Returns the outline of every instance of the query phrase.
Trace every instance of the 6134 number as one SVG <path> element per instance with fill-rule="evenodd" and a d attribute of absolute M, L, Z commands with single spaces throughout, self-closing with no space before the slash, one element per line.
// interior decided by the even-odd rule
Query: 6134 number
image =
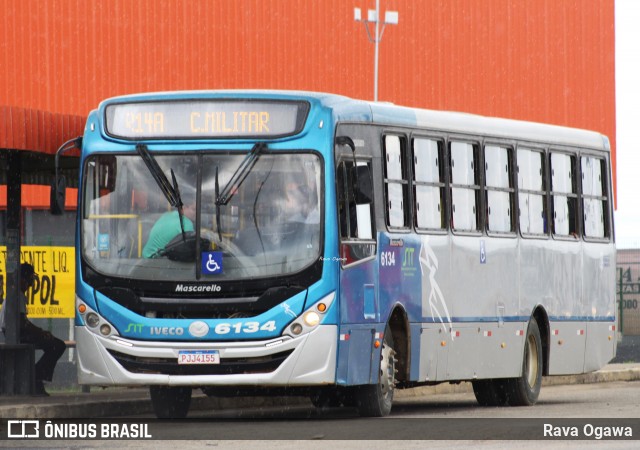
<path fill-rule="evenodd" d="M 232 331 L 237 334 L 244 333 L 255 333 L 259 331 L 267 331 L 271 332 L 276 330 L 276 322 L 272 320 L 266 322 L 262 325 L 258 322 L 251 321 L 247 322 L 240 322 L 232 324 L 230 323 L 221 323 L 217 325 L 214 330 L 216 334 L 222 335 L 230 333 Z"/>

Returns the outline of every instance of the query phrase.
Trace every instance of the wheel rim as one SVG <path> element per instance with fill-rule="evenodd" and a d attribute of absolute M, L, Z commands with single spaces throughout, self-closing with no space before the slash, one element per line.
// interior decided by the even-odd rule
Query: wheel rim
<path fill-rule="evenodd" d="M 394 355 L 395 353 L 393 349 L 385 343 L 383 343 L 383 347 L 381 353 L 380 376 L 380 389 L 383 396 L 388 397 L 392 395 L 395 385 L 395 362 Z"/>
<path fill-rule="evenodd" d="M 527 341 L 527 349 L 526 368 L 525 366 L 527 381 L 531 388 L 534 388 L 537 382 L 539 369 L 538 362 L 539 361 L 538 354 L 538 346 L 536 345 L 536 341 L 535 336 L 529 334 Z"/>

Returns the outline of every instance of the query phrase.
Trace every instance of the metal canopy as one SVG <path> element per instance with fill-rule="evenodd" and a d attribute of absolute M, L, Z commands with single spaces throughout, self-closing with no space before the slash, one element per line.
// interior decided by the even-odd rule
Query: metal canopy
<path fill-rule="evenodd" d="M 7 184 L 7 197 L 6 228 L 0 241 L 6 244 L 6 279 L 7 283 L 5 309 L 5 343 L 0 343 L 0 359 L 3 365 L 4 376 L 0 385 L 0 393 L 8 395 L 29 394 L 33 392 L 34 384 L 33 347 L 19 344 L 19 310 L 17 301 L 20 293 L 20 258 L 22 219 L 21 188 L 22 184 L 50 185 L 54 175 L 55 154 L 58 147 L 67 140 L 82 135 L 85 119 L 80 117 L 0 105 L 0 184 Z M 77 186 L 79 157 L 60 157 L 60 164 L 72 186 Z"/>
<path fill-rule="evenodd" d="M 54 155 L 39 153 L 36 151 L 25 151 L 20 151 L 20 167 L 22 184 L 50 185 L 53 180 L 54 170 Z M 78 183 L 78 179 L 79 157 L 67 156 L 62 156 L 59 161 L 61 169 L 61 173 L 67 178 L 67 187 L 77 187 Z M 17 152 L 17 150 L 11 150 L 2 148 L 0 151 L 0 185 L 7 185 L 7 172 L 9 155 L 11 151 Z"/>

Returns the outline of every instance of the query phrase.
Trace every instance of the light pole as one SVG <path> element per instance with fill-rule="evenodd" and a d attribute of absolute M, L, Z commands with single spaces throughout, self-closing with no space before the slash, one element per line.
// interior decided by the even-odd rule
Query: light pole
<path fill-rule="evenodd" d="M 397 11 L 386 11 L 384 21 L 382 24 L 382 29 L 380 29 L 379 13 L 380 11 L 380 0 L 376 0 L 376 9 L 374 10 L 369 9 L 367 19 L 363 21 L 360 8 L 354 8 L 354 19 L 355 21 L 364 23 L 369 41 L 374 43 L 375 47 L 374 66 L 374 101 L 378 101 L 378 71 L 379 49 L 379 43 L 381 42 L 384 31 L 387 24 L 397 25 L 399 16 Z M 369 24 L 375 24 L 375 34 L 373 38 L 369 29 Z"/>

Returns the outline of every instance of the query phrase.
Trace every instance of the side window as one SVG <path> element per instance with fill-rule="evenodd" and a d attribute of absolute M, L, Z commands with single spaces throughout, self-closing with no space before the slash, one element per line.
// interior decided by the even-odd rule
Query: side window
<path fill-rule="evenodd" d="M 451 223 L 453 231 L 475 231 L 479 230 L 478 210 L 479 202 L 479 182 L 478 147 L 474 144 L 463 142 L 450 142 L 451 193 L 452 205 L 451 203 L 452 213 Z"/>
<path fill-rule="evenodd" d="M 557 236 L 567 236 L 578 237 L 577 220 L 577 198 L 575 168 L 575 156 L 556 152 L 550 154 L 551 186 L 552 212 L 552 232 Z"/>
<path fill-rule="evenodd" d="M 356 204 L 356 191 L 358 172 L 358 168 L 368 168 L 371 174 L 371 163 L 358 160 L 355 166 L 353 160 L 344 160 L 339 163 L 336 176 L 338 201 L 338 212 L 341 242 L 341 256 L 343 265 L 348 265 L 363 259 L 375 256 L 375 246 L 373 222 L 373 203 Z"/>
<path fill-rule="evenodd" d="M 519 212 L 520 232 L 524 235 L 545 235 L 547 232 L 547 213 L 546 200 L 544 156 L 543 152 L 535 150 L 520 148 L 517 153 L 517 166 L 519 197 Z"/>
<path fill-rule="evenodd" d="M 405 157 L 406 149 L 405 140 L 398 136 L 392 135 L 387 135 L 384 139 L 384 145 L 385 161 L 384 159 L 386 205 L 387 225 L 391 228 L 408 228 L 408 188 L 407 171 L 405 168 Z"/>
<path fill-rule="evenodd" d="M 414 224 L 417 230 L 444 230 L 446 226 L 445 217 L 445 184 L 444 151 L 443 143 L 436 140 L 416 137 L 413 141 L 413 160 L 415 212 Z"/>
<path fill-rule="evenodd" d="M 584 231 L 585 237 L 590 238 L 604 238 L 609 236 L 608 224 L 605 216 L 608 210 L 607 185 L 605 180 L 606 168 L 606 163 L 604 159 L 591 156 L 581 156 L 583 217 Z"/>
<path fill-rule="evenodd" d="M 487 145 L 485 148 L 485 178 L 487 213 L 487 228 L 489 232 L 510 233 L 515 231 L 515 222 L 513 213 L 515 192 L 512 180 L 512 157 L 511 149 L 499 146 Z"/>

